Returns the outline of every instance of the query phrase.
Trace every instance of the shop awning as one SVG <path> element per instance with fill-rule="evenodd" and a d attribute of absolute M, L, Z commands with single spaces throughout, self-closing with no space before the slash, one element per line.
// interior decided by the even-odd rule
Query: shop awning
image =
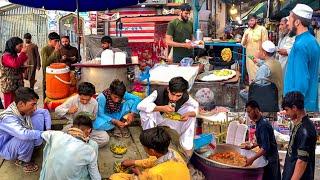
<path fill-rule="evenodd" d="M 267 8 L 268 10 L 267 6 L 267 2 L 262 2 L 260 3 L 259 3 L 251 9 L 245 13 L 241 15 L 242 17 L 242 21 L 246 21 L 248 18 L 248 16 L 253 14 L 259 17 L 260 18 L 264 18 L 266 16 Z"/>
<path fill-rule="evenodd" d="M 303 3 L 308 5 L 315 10 L 320 9 L 320 1 L 318 0 L 305 0 L 302 2 L 298 0 L 284 0 L 283 4 L 282 2 L 281 4 L 278 12 L 271 12 L 271 15 L 274 15 L 270 18 L 278 19 L 289 15 L 290 11 L 294 8 L 297 3 Z"/>
<path fill-rule="evenodd" d="M 113 9 L 130 6 L 140 3 L 144 2 L 146 0 L 93 0 L 9 0 L 9 2 L 26 6 L 37 8 L 43 8 L 47 10 L 60 10 L 69 11 L 73 12 L 77 10 L 77 3 L 78 5 L 78 11 L 80 12 L 93 11 L 103 11 L 109 9 Z"/>

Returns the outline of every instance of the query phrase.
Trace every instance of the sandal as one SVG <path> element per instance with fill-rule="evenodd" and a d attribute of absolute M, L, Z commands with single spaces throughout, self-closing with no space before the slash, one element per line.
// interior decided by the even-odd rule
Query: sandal
<path fill-rule="evenodd" d="M 130 133 L 128 128 L 126 127 L 122 129 L 121 130 L 123 139 L 124 138 L 129 138 L 130 137 Z"/>
<path fill-rule="evenodd" d="M 116 137 L 121 138 L 122 136 L 121 130 L 117 127 L 116 126 L 113 132 L 113 136 Z"/>
<path fill-rule="evenodd" d="M 34 163 L 26 163 L 23 168 L 24 172 L 28 173 L 35 172 L 39 169 L 38 165 Z"/>
<path fill-rule="evenodd" d="M 39 169 L 38 165 L 34 163 L 29 162 L 29 163 L 24 162 L 20 160 L 16 160 L 15 162 L 15 166 L 16 165 L 20 167 L 23 167 L 24 172 L 28 173 L 35 172 Z"/>

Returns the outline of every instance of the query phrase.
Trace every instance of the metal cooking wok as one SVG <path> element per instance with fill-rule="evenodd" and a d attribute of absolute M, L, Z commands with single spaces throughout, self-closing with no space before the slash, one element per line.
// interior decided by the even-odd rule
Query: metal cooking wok
<path fill-rule="evenodd" d="M 247 158 L 250 157 L 254 156 L 255 152 L 251 150 L 246 150 L 234 145 L 226 144 L 218 144 L 214 150 L 211 149 L 206 152 L 201 154 L 197 152 L 195 152 L 196 157 L 197 156 L 203 161 L 211 166 L 221 168 L 228 168 L 247 169 L 255 169 L 265 167 L 268 163 L 268 161 L 263 158 L 265 157 L 261 157 L 255 160 L 251 166 L 245 167 L 234 166 L 225 164 L 209 159 L 208 156 L 210 156 L 212 154 L 221 153 L 219 152 L 233 151 L 238 152 L 242 155 L 246 156 Z"/>

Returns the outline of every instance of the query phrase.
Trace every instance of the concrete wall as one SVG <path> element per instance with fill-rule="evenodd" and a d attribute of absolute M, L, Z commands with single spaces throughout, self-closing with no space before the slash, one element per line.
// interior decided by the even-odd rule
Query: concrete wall
<path fill-rule="evenodd" d="M 213 21 L 215 21 L 217 29 L 216 33 L 216 37 L 218 38 L 224 34 L 224 29 L 226 25 L 226 16 L 227 18 L 226 4 L 221 1 L 223 0 L 210 0 L 212 5 L 211 10 L 212 8 L 212 17 Z M 215 7 L 216 9 L 216 19 L 215 16 Z M 216 8 L 215 6 L 216 4 Z"/>

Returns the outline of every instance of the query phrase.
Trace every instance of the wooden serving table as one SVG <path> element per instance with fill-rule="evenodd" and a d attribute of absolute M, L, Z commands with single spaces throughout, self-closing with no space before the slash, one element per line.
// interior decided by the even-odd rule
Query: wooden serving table
<path fill-rule="evenodd" d="M 81 78 L 79 82 L 89 82 L 95 85 L 96 91 L 98 93 L 109 87 L 110 83 L 115 79 L 119 79 L 119 80 L 124 82 L 127 87 L 129 85 L 129 81 L 127 75 L 127 68 L 131 66 L 137 65 L 138 64 L 134 64 L 128 63 L 130 64 L 114 65 L 109 65 L 93 64 L 85 63 L 87 64 L 81 63 L 76 63 L 76 64 L 71 65 L 76 67 L 81 68 Z"/>

